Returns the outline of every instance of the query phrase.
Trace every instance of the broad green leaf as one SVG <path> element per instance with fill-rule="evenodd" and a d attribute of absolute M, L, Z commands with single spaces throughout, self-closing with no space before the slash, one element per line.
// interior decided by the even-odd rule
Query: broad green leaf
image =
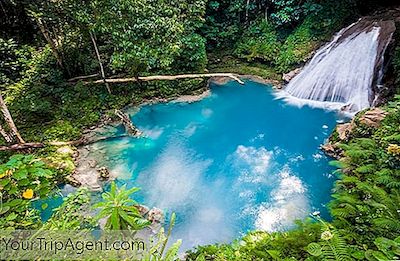
<path fill-rule="evenodd" d="M 6 212 L 10 210 L 10 207 L 8 206 L 2 206 L 0 209 L 0 215 L 2 215 L 6 213 Z"/>
<path fill-rule="evenodd" d="M 14 178 L 17 180 L 19 180 L 26 179 L 28 175 L 28 171 L 24 168 L 21 168 L 23 169 L 20 169 L 14 172 L 12 176 Z"/>
<path fill-rule="evenodd" d="M 307 247 L 307 252 L 314 256 L 320 256 L 322 254 L 322 250 L 321 246 L 317 243 L 313 242 L 314 243 L 310 243 Z"/>

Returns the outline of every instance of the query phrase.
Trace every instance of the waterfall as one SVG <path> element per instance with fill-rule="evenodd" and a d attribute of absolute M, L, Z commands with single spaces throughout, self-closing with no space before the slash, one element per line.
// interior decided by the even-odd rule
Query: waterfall
<path fill-rule="evenodd" d="M 335 108 L 350 112 L 356 112 L 371 106 L 376 94 L 376 86 L 380 84 L 385 50 L 391 39 L 394 29 L 394 24 L 389 21 L 374 22 L 367 19 L 360 19 L 359 21 L 341 30 L 330 43 L 319 49 L 311 60 L 296 77 L 291 80 L 284 90 L 286 97 L 290 101 L 298 103 L 307 103 L 312 105 Z"/>

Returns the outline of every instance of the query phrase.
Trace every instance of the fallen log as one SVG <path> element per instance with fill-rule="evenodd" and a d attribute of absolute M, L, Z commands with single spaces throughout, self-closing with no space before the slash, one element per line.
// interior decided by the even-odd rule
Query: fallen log
<path fill-rule="evenodd" d="M 83 137 L 78 140 L 69 141 L 65 142 L 59 141 L 52 141 L 44 143 L 53 146 L 66 146 L 68 145 L 77 146 L 88 143 L 87 142 L 87 140 Z"/>
<path fill-rule="evenodd" d="M 172 75 L 165 75 L 147 76 L 143 76 L 128 78 L 110 78 L 92 81 L 93 82 L 83 82 L 84 84 L 88 84 L 93 83 L 97 84 L 106 82 L 107 83 L 123 83 L 132 82 L 145 81 L 162 80 L 166 80 L 189 79 L 199 78 L 218 77 L 227 77 L 232 79 L 236 81 L 241 84 L 245 84 L 244 83 L 239 77 L 240 76 L 230 73 L 209 73 L 205 74 L 194 74 Z"/>
<path fill-rule="evenodd" d="M 121 121 L 125 128 L 125 130 L 128 134 L 136 137 L 141 135 L 141 134 L 140 130 L 136 128 L 133 124 L 131 120 L 127 114 L 121 111 L 116 109 L 115 112 L 115 113 L 121 120 Z"/>
<path fill-rule="evenodd" d="M 0 151 L 15 151 L 28 149 L 35 148 L 41 148 L 45 147 L 45 144 L 36 142 L 32 142 L 30 143 L 25 143 L 15 144 L 8 146 L 0 146 Z"/>
<path fill-rule="evenodd" d="M 30 149 L 34 149 L 43 148 L 46 146 L 64 146 L 71 145 L 76 146 L 81 145 L 86 143 L 86 139 L 82 138 L 78 140 L 64 142 L 58 141 L 44 142 L 46 143 L 36 142 L 32 142 L 24 143 L 14 144 L 7 146 L 6 145 L 0 146 L 0 151 L 16 151 Z"/>
<path fill-rule="evenodd" d="M 95 74 L 83 76 L 79 76 L 72 78 L 71 78 L 66 81 L 71 82 L 87 79 L 94 78 L 99 76 L 99 74 L 97 73 Z"/>

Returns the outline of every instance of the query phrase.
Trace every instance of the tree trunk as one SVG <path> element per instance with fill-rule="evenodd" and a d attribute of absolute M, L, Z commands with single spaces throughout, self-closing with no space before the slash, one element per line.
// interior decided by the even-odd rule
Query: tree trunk
<path fill-rule="evenodd" d="M 250 0 L 247 0 L 245 14 L 245 23 L 248 24 L 249 10 L 249 8 Z"/>
<path fill-rule="evenodd" d="M 8 133 L 7 132 L 0 124 L 0 133 L 3 137 L 7 143 L 12 143 L 13 141 L 13 137 Z"/>
<path fill-rule="evenodd" d="M 25 142 L 22 138 L 16 126 L 15 125 L 11 115 L 5 103 L 1 94 L 0 95 L 0 109 L 6 122 L 8 125 L 11 131 L 13 139 L 14 137 L 16 138 L 18 143 L 21 144 L 25 143 Z"/>
<path fill-rule="evenodd" d="M 97 77 L 100 75 L 97 73 L 95 74 L 83 76 L 79 76 L 72 78 L 71 78 L 66 81 L 70 82 L 74 82 L 75 81 L 88 79 Z"/>
<path fill-rule="evenodd" d="M 49 44 L 52 51 L 54 57 L 56 58 L 57 62 L 62 69 L 63 67 L 63 62 L 62 58 L 59 53 L 56 45 L 50 36 L 50 35 L 45 25 L 41 19 L 35 15 L 33 15 L 35 20 L 36 20 L 38 26 L 45 39 L 48 43 Z"/>
<path fill-rule="evenodd" d="M 96 40 L 94 35 L 91 30 L 90 33 L 90 35 L 92 42 L 93 43 L 96 55 L 99 64 L 101 75 L 101 76 L 109 94 L 111 94 L 111 90 L 108 83 L 107 84 L 104 70 L 103 65 L 101 61 L 101 57 L 97 46 Z"/>

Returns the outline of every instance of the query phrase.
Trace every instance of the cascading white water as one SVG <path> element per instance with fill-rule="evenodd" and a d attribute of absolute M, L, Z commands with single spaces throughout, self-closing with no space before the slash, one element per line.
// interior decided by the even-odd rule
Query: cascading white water
<path fill-rule="evenodd" d="M 377 26 L 373 26 L 358 32 L 354 30 L 355 23 L 340 31 L 330 43 L 318 50 L 312 59 L 296 77 L 292 79 L 285 89 L 285 92 L 294 100 L 298 103 L 302 103 L 306 100 L 312 100 L 305 103 L 308 103 L 337 108 L 341 108 L 347 111 L 356 112 L 371 106 L 372 90 L 372 86 L 375 74 L 375 66 L 381 57 L 378 57 L 379 39 L 381 27 Z M 350 30 L 355 31 L 349 34 Z M 344 34 L 348 34 L 344 38 Z"/>

